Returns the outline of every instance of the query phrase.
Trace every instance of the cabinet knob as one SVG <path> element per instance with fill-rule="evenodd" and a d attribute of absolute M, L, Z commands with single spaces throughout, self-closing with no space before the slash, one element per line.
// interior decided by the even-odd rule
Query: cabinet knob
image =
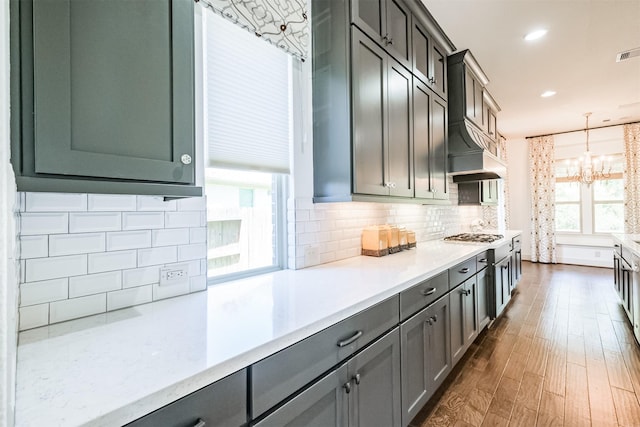
<path fill-rule="evenodd" d="M 436 315 L 433 316 L 429 319 L 432 320 L 434 323 L 437 322 L 438 316 Z"/>
<path fill-rule="evenodd" d="M 351 390 L 351 386 L 352 387 L 350 382 L 347 382 L 347 383 L 343 385 L 343 387 L 345 390 L 347 394 L 349 394 Z"/>
<path fill-rule="evenodd" d="M 360 383 L 361 377 L 359 373 L 358 373 L 352 378 L 356 385 L 359 385 Z"/>
<path fill-rule="evenodd" d="M 192 160 L 192 158 L 191 156 L 187 154 L 183 154 L 181 157 L 181 161 L 184 165 L 188 165 L 191 164 Z"/>

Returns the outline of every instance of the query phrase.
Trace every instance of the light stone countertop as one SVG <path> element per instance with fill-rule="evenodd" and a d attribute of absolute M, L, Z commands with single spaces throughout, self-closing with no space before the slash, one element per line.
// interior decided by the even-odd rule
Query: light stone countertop
<path fill-rule="evenodd" d="M 302 270 L 285 270 L 212 286 L 206 291 L 22 332 L 19 336 L 16 399 L 16 426 L 112 426 L 125 424 L 247 366 L 375 304 L 489 248 L 499 246 L 521 232 L 517 231 L 501 231 L 505 238 L 491 244 L 467 244 L 432 241 L 420 243 L 418 248 L 379 258 L 361 256 Z"/>

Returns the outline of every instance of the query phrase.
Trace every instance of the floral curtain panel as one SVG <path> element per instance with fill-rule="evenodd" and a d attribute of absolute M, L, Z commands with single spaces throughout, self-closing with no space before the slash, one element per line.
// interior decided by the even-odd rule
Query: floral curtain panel
<path fill-rule="evenodd" d="M 503 178 L 503 191 L 504 197 L 501 204 L 504 214 L 504 224 L 505 228 L 509 229 L 510 220 L 509 209 L 509 192 L 508 177 Z M 498 145 L 500 156 L 500 158 L 506 165 L 508 162 L 507 143 L 505 138 L 499 135 L 498 141 Z"/>
<path fill-rule="evenodd" d="M 308 54 L 308 12 L 306 0 L 194 0 L 199 4 L 222 16 L 270 43 L 284 50 L 296 58 L 304 61 Z"/>
<path fill-rule="evenodd" d="M 625 233 L 631 233 L 635 234 L 640 233 L 640 194 L 637 192 L 640 187 L 640 123 L 624 124 L 624 173 L 623 177 L 624 183 L 624 213 Z"/>
<path fill-rule="evenodd" d="M 531 190 L 531 206 L 532 210 L 531 225 L 532 240 L 531 245 L 531 262 L 556 263 L 555 214 L 555 179 L 554 156 L 554 141 L 553 136 L 542 136 L 544 137 L 527 138 L 529 147 L 530 184 Z"/>

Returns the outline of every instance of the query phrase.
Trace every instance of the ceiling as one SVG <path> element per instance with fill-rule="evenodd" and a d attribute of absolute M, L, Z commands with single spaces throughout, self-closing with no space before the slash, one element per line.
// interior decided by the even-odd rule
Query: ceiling
<path fill-rule="evenodd" d="M 541 1 L 537 0 L 421 0 L 459 50 L 470 49 L 489 79 L 488 89 L 501 108 L 498 118 L 498 130 L 508 139 L 585 129 L 585 112 L 593 112 L 589 120 L 589 128 L 640 121 L 640 56 L 618 63 L 615 56 L 620 52 L 640 47 L 640 0 L 608 0 L 604 1 L 572 0 Z M 529 43 L 523 39 L 525 34 L 539 28 L 548 29 L 547 36 Z M 547 98 L 539 96 L 546 90 L 556 91 L 557 95 Z"/>

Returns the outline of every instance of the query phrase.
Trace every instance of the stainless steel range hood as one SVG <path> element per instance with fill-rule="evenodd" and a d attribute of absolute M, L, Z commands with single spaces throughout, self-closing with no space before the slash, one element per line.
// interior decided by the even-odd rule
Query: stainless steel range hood
<path fill-rule="evenodd" d="M 482 129 L 479 125 L 492 124 L 488 118 L 488 111 L 496 113 L 501 110 L 484 86 L 490 81 L 469 50 L 463 50 L 448 57 L 448 71 L 449 121 L 448 132 L 449 174 L 453 176 L 454 182 L 467 182 L 502 178 L 506 176 L 506 165 L 498 158 L 497 133 L 494 121 L 492 130 Z"/>
<path fill-rule="evenodd" d="M 497 150 L 496 144 L 481 132 L 470 122 L 463 120 L 449 126 L 449 172 L 453 177 L 454 182 L 465 182 L 504 178 L 506 174 L 506 165 L 496 156 Z"/>

